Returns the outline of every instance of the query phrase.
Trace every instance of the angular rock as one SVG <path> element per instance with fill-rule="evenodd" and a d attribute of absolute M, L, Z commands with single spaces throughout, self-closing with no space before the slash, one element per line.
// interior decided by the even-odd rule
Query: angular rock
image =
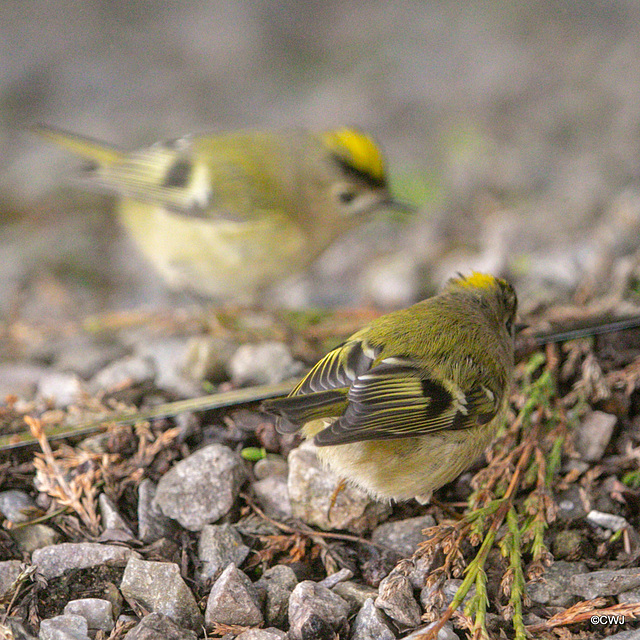
<path fill-rule="evenodd" d="M 9 617 L 4 624 L 0 622 L 0 638 L 11 640 L 37 640 L 36 636 L 34 636 L 27 630 L 23 624 L 16 619 Z"/>
<path fill-rule="evenodd" d="M 93 336 L 81 334 L 60 342 L 56 345 L 55 364 L 56 369 L 67 372 L 72 372 L 86 380 L 90 379 L 111 362 L 126 355 L 127 350 L 125 346 L 116 342 L 100 342 Z"/>
<path fill-rule="evenodd" d="M 212 627 L 215 623 L 246 626 L 256 626 L 263 623 L 263 617 L 260 606 L 258 592 L 247 576 L 232 563 L 223 572 L 213 585 L 208 598 L 205 616 L 205 623 L 207 627 Z"/>
<path fill-rule="evenodd" d="M 236 528 L 228 524 L 221 525 L 205 525 L 200 534 L 198 545 L 198 556 L 203 563 L 200 573 L 202 578 L 217 578 L 229 564 L 233 563 L 237 566 L 241 565 L 250 552 L 250 548 L 244 543 Z"/>
<path fill-rule="evenodd" d="M 460 640 L 460 637 L 455 632 L 450 622 L 447 622 L 438 633 L 437 640 Z M 437 621 L 436 621 L 411 633 L 410 635 L 404 636 L 403 640 L 421 640 L 424 638 L 424 634 L 437 624 Z"/>
<path fill-rule="evenodd" d="M 284 640 L 286 637 L 286 633 L 275 628 L 270 628 L 268 629 L 251 629 L 243 632 L 237 636 L 235 640 Z"/>
<path fill-rule="evenodd" d="M 118 511 L 114 503 L 103 492 L 99 496 L 98 501 L 103 527 L 107 530 L 119 530 L 125 532 L 129 537 L 133 538 L 133 533 Z"/>
<path fill-rule="evenodd" d="M 172 338 L 164 337 L 160 339 L 145 340 L 135 343 L 135 352 L 137 356 L 150 360 L 156 373 L 154 383 L 158 388 L 182 395 L 197 395 L 201 390 L 199 385 L 184 375 L 183 366 L 190 338 L 179 336 Z"/>
<path fill-rule="evenodd" d="M 401 556 L 405 558 L 411 556 L 416 550 L 419 544 L 425 540 L 422 530 L 435 525 L 435 521 L 431 514 L 382 524 L 372 531 L 372 540 L 373 542 L 384 546 L 396 552 Z"/>
<path fill-rule="evenodd" d="M 288 489 L 288 483 L 286 478 L 281 476 L 270 476 L 252 483 L 252 488 L 256 498 L 260 506 L 267 515 L 278 520 L 286 519 L 292 517 L 292 509 Z"/>
<path fill-rule="evenodd" d="M 40 625 L 39 640 L 89 640 L 87 621 L 83 617 L 76 615 L 62 615 L 49 619 L 43 620 Z"/>
<path fill-rule="evenodd" d="M 334 573 L 329 575 L 319 582 L 317 583 L 329 589 L 333 588 L 338 584 L 345 581 L 350 580 L 354 575 L 352 571 L 346 568 L 343 568 L 338 571 Z"/>
<path fill-rule="evenodd" d="M 68 602 L 64 609 L 64 615 L 77 615 L 83 617 L 87 622 L 89 629 L 96 630 L 102 630 L 108 633 L 114 628 L 114 617 L 113 606 L 111 602 L 107 600 L 95 598 L 85 598 Z"/>
<path fill-rule="evenodd" d="M 352 631 L 351 640 L 396 640 L 396 636 L 387 623 L 382 613 L 374 604 L 373 599 L 369 598 L 365 602 L 352 624 Z"/>
<path fill-rule="evenodd" d="M 138 488 L 138 538 L 144 542 L 148 543 L 152 543 L 163 538 L 172 538 L 178 530 L 178 526 L 176 522 L 163 514 L 159 507 L 155 505 L 154 500 L 157 488 L 155 484 L 149 479 L 145 479 L 140 484 Z"/>
<path fill-rule="evenodd" d="M 245 476 L 245 472 L 241 459 L 228 447 L 218 444 L 212 444 L 201 449 L 179 462 L 159 480 L 153 503 L 161 510 L 164 515 L 176 520 L 184 527 L 192 531 L 200 531 L 205 525 L 216 521 L 226 514 L 234 504 Z"/>
<path fill-rule="evenodd" d="M 437 592 L 441 592 L 442 596 L 440 600 L 442 604 L 442 611 L 451 604 L 462 584 L 462 580 L 458 579 L 447 579 L 440 589 L 437 584 L 425 587 L 421 590 L 420 597 L 420 602 L 424 610 L 431 610 L 434 606 L 433 600 Z M 475 596 L 476 590 L 475 585 L 472 585 L 459 606 L 457 611 L 463 612 L 466 605 L 471 598 Z"/>
<path fill-rule="evenodd" d="M 258 344 L 246 344 L 239 347 L 228 362 L 228 370 L 233 381 L 238 385 L 259 384 L 274 384 L 291 378 L 299 374 L 302 368 L 300 363 L 294 360 L 288 347 L 283 343 L 271 341 Z"/>
<path fill-rule="evenodd" d="M 56 371 L 51 371 L 39 380 L 37 390 L 37 394 L 40 398 L 47 399 L 53 399 L 56 407 L 64 407 L 69 405 L 77 400 L 83 389 L 80 379 L 74 374 L 69 374 Z"/>
<path fill-rule="evenodd" d="M 375 599 L 378 595 L 378 590 L 363 584 L 350 581 L 337 583 L 331 590 L 351 604 L 352 612 L 360 610 L 368 599 Z"/>
<path fill-rule="evenodd" d="M 574 596 L 576 592 L 570 587 L 572 578 L 587 572 L 587 566 L 581 562 L 575 562 L 557 561 L 548 568 L 540 581 L 527 583 L 526 589 L 528 594 L 532 601 L 541 604 L 563 607 L 567 607 L 574 602 Z"/>
<path fill-rule="evenodd" d="M 592 510 L 587 515 L 586 519 L 591 523 L 614 532 L 629 527 L 629 524 L 625 518 L 614 514 L 606 513 L 600 511 Z"/>
<path fill-rule="evenodd" d="M 310 443 L 305 443 L 290 453 L 288 459 L 289 467 L 288 488 L 293 516 L 302 520 L 308 524 L 327 530 L 332 529 L 344 529 L 360 534 L 371 528 L 390 514 L 392 510 L 388 504 L 375 501 L 363 491 L 348 484 L 338 493 L 332 508 L 330 509 L 332 499 L 340 481 L 338 477 L 323 466 L 316 454 L 314 446 Z"/>
<path fill-rule="evenodd" d="M 580 488 L 573 483 L 567 490 L 562 492 L 555 496 L 558 507 L 557 517 L 560 522 L 574 522 L 583 519 L 587 514 L 584 503 L 581 497 Z"/>
<path fill-rule="evenodd" d="M 379 594 L 375 601 L 375 605 L 381 609 L 391 618 L 399 624 L 405 627 L 412 628 L 420 624 L 421 618 L 421 613 L 420 608 L 413 595 L 413 589 L 410 580 L 405 576 L 399 573 L 393 572 L 381 581 L 378 589 Z"/>
<path fill-rule="evenodd" d="M 282 477 L 286 479 L 288 475 L 288 464 L 281 456 L 270 455 L 265 458 L 260 459 L 254 464 L 253 471 L 255 478 L 259 481 L 274 476 Z"/>
<path fill-rule="evenodd" d="M 311 581 L 303 581 L 294 588 L 290 598 L 288 611 L 291 637 L 295 640 L 305 640 L 311 637 L 314 630 L 320 638 L 328 630 L 338 631 L 346 623 L 350 608 L 348 603 L 339 596 L 328 589 Z"/>
<path fill-rule="evenodd" d="M 27 493 L 19 490 L 8 490 L 0 492 L 0 513 L 9 521 L 13 523 L 20 523 L 29 521 L 34 516 L 30 516 L 28 512 L 37 509 L 35 502 Z"/>
<path fill-rule="evenodd" d="M 570 576 L 570 588 L 573 593 L 587 599 L 591 599 L 601 596 L 615 596 L 623 592 L 631 590 L 640 587 L 640 567 L 615 570 L 604 570 Z"/>
<path fill-rule="evenodd" d="M 202 618 L 194 596 L 181 577 L 179 565 L 172 563 L 145 561 L 132 557 L 127 564 L 121 583 L 121 592 L 127 598 L 140 603 L 145 609 L 163 614 L 172 619 L 177 625 L 191 629 L 199 629 L 202 624 Z"/>
<path fill-rule="evenodd" d="M 39 571 L 47 579 L 63 575 L 65 571 L 72 569 L 81 569 L 105 564 L 119 566 L 124 566 L 132 558 L 140 557 L 137 553 L 126 547 L 86 542 L 84 543 L 64 543 L 48 546 L 34 551 L 32 558 L 32 564 L 37 565 Z"/>
<path fill-rule="evenodd" d="M 617 597 L 618 602 L 622 604 L 631 604 L 640 602 L 640 588 L 636 588 L 631 590 L 621 592 Z"/>
<path fill-rule="evenodd" d="M 9 532 L 11 536 L 23 552 L 30 554 L 37 550 L 51 545 L 55 545 L 60 539 L 60 534 L 52 528 L 40 523 L 30 525 L 13 529 Z"/>
<path fill-rule="evenodd" d="M 195 632 L 178 626 L 171 618 L 155 611 L 146 616 L 133 628 L 124 636 L 125 640 L 197 640 L 197 636 Z"/>
<path fill-rule="evenodd" d="M 107 391 L 116 389 L 125 386 L 133 386 L 154 381 L 156 374 L 155 366 L 150 358 L 135 356 L 127 356 L 119 360 L 114 361 L 98 372 L 91 380 L 88 385 L 89 389 L 93 392 Z"/>
<path fill-rule="evenodd" d="M 289 565 L 275 565 L 265 571 L 260 579 L 255 583 L 255 587 L 258 593 L 264 593 L 264 612 L 266 623 L 278 627 L 285 627 L 287 622 L 289 599 L 292 592 L 298 583 L 295 573 Z"/>
<path fill-rule="evenodd" d="M 14 395 L 18 398 L 25 400 L 32 400 L 37 390 L 38 382 L 49 370 L 43 367 L 26 364 L 10 362 L 0 363 L 0 398 L 4 399 L 7 395 Z"/>
<path fill-rule="evenodd" d="M 186 345 L 181 367 L 184 374 L 193 380 L 202 381 L 206 380 L 216 383 L 222 382 L 227 379 L 226 367 L 228 362 L 237 348 L 237 344 L 223 338 L 214 336 L 196 336 L 189 339 Z"/>
<path fill-rule="evenodd" d="M 21 567 L 22 563 L 18 560 L 9 560 L 0 562 L 0 598 L 2 598 L 10 589 L 21 572 Z"/>
<path fill-rule="evenodd" d="M 591 462 L 596 462 L 601 460 L 612 436 L 614 428 L 617 422 L 617 416 L 599 411 L 592 411 L 583 420 L 575 432 L 575 442 L 576 448 L 582 459 Z"/>

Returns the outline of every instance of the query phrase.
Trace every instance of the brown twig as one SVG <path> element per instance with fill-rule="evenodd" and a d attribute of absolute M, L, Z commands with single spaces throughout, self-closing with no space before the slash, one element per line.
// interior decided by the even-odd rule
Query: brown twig
<path fill-rule="evenodd" d="M 597 608 L 606 603 L 606 598 L 594 598 L 596 599 L 579 602 L 564 611 L 556 614 L 549 619 L 543 622 L 527 626 L 526 630 L 532 634 L 543 632 L 561 626 L 583 622 L 589 620 L 594 616 L 602 617 L 613 616 L 628 617 L 633 620 L 640 616 L 640 602 L 614 605 L 604 608 Z"/>
<path fill-rule="evenodd" d="M 309 537 L 316 537 L 360 543 L 375 547 L 384 551 L 389 551 L 389 548 L 379 544 L 355 535 L 316 531 L 309 528 L 298 528 L 287 525 L 276 520 L 264 513 L 247 494 L 241 493 L 240 495 L 257 515 L 284 532 Z"/>

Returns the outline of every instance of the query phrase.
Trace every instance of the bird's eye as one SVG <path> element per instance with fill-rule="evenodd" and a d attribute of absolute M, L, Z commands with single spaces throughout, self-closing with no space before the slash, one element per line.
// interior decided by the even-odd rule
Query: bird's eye
<path fill-rule="evenodd" d="M 356 195 L 353 191 L 345 190 L 340 192 L 339 191 L 338 197 L 339 201 L 344 204 L 347 204 L 351 202 L 355 199 Z"/>
<path fill-rule="evenodd" d="M 514 329 L 514 319 L 512 318 L 508 318 L 505 322 L 505 326 L 507 331 L 509 335 L 513 335 Z"/>

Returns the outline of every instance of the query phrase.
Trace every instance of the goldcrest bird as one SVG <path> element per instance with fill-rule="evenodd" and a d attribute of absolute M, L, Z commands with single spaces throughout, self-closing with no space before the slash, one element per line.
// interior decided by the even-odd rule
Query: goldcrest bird
<path fill-rule="evenodd" d="M 515 290 L 503 279 L 480 273 L 451 279 L 440 294 L 407 308 L 376 319 L 318 362 L 288 397 L 266 401 L 262 408 L 279 416 L 275 425 L 282 434 L 300 430 L 306 438 L 313 438 L 319 456 L 335 473 L 380 499 L 429 501 L 432 492 L 456 477 L 476 460 L 489 443 L 505 415 L 514 362 L 514 321 L 517 304 Z"/>
<path fill-rule="evenodd" d="M 145 256 L 173 289 L 190 291 L 219 300 L 252 301 L 273 284 L 306 267 L 340 235 L 358 223 L 365 214 L 385 207 L 408 209 L 390 196 L 383 157 L 373 140 L 363 132 L 347 128 L 320 133 L 297 130 L 276 132 L 262 131 L 239 131 L 208 135 L 194 135 L 128 152 L 76 134 L 38 125 L 38 134 L 93 162 L 87 173 L 90 183 L 119 196 L 118 217 Z"/>

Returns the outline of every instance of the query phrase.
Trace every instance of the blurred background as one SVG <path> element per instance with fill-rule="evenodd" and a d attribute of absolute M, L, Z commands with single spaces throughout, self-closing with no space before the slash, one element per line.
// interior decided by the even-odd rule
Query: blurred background
<path fill-rule="evenodd" d="M 0 2 L 0 240 L 0 313 L 5 320 L 69 319 L 106 310 L 168 305 L 175 302 L 116 223 L 110 198 L 82 192 L 70 181 L 81 162 L 27 132 L 36 121 L 60 126 L 130 148 L 189 133 L 239 128 L 329 127 L 356 125 L 370 131 L 385 150 L 395 195 L 420 207 L 408 221 L 379 216 L 334 246 L 312 271 L 283 289 L 282 302 L 293 306 L 373 304 L 385 308 L 405 305 L 432 292 L 454 271 L 480 267 L 514 279 L 526 311 L 557 301 L 586 301 L 603 296 L 633 297 L 637 289 L 640 234 L 640 3 L 631 0 L 470 2 L 281 1 L 21 0 Z"/>

